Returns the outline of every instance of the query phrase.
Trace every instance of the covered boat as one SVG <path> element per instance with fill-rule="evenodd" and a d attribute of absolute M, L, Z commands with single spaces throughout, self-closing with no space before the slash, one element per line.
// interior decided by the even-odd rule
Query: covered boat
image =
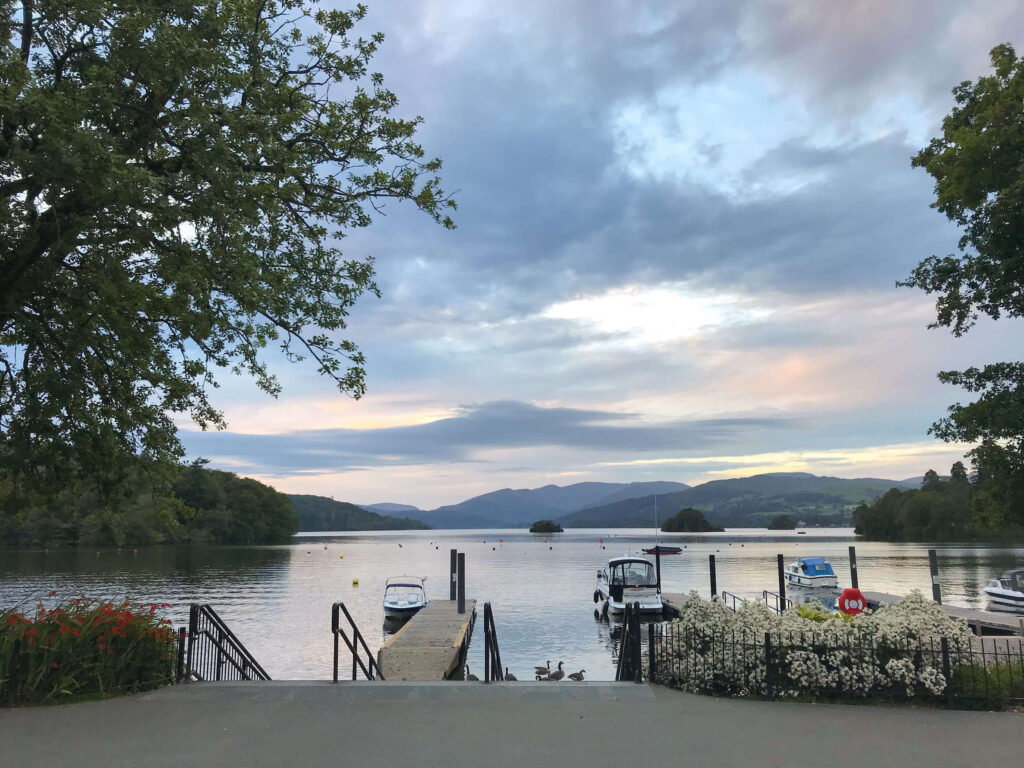
<path fill-rule="evenodd" d="M 383 602 L 384 613 L 386 618 L 408 618 L 424 607 L 428 603 L 424 586 L 425 578 L 406 576 L 400 576 L 387 579 Z"/>
<path fill-rule="evenodd" d="M 1013 570 L 1004 572 L 1000 578 L 991 580 L 984 591 L 992 603 L 997 605 L 1024 609 L 1024 570 Z"/>
<path fill-rule="evenodd" d="M 675 546 L 668 546 L 659 544 L 654 547 L 642 549 L 644 553 L 650 555 L 664 555 L 679 554 L 682 552 L 682 548 Z"/>
<path fill-rule="evenodd" d="M 646 557 L 628 556 L 609 559 L 608 568 L 597 571 L 597 583 L 594 595 L 595 602 L 605 601 L 610 613 L 623 613 L 626 604 L 639 603 L 641 612 L 661 614 L 663 610 L 661 596 L 654 565 Z"/>
<path fill-rule="evenodd" d="M 800 559 L 787 565 L 783 571 L 787 582 L 797 586 L 810 588 L 827 587 L 838 587 L 838 580 L 830 563 L 823 558 L 810 557 Z"/>

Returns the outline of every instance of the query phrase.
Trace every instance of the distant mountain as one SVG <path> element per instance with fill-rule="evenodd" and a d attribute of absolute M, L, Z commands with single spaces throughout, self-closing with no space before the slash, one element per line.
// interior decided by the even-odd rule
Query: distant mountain
<path fill-rule="evenodd" d="M 378 514 L 389 515 L 404 513 L 417 513 L 422 511 L 417 506 L 395 503 L 377 503 L 368 505 L 359 505 L 364 509 Z"/>
<path fill-rule="evenodd" d="M 614 483 L 585 482 L 566 486 L 549 485 L 535 489 L 503 489 L 471 498 L 458 504 L 442 506 L 434 510 L 418 512 L 416 517 L 436 528 L 527 527 L 531 522 L 542 519 L 553 519 L 584 508 L 606 504 L 616 500 L 654 493 L 680 491 L 689 488 L 685 484 L 665 481 Z"/>
<path fill-rule="evenodd" d="M 326 497 L 311 495 L 289 495 L 300 522 L 299 531 L 392 530 L 425 529 L 431 527 L 418 520 L 383 516 L 350 503 L 336 501 Z"/>
<path fill-rule="evenodd" d="M 903 487 L 902 482 L 874 478 L 848 479 L 815 476 L 807 473 L 771 473 L 744 478 L 713 481 L 687 489 L 657 496 L 657 510 L 662 521 L 686 507 L 698 508 L 718 524 L 733 527 L 765 527 L 777 514 L 788 514 L 813 525 L 852 525 L 852 508 L 861 502 L 869 502 L 894 487 Z M 654 527 L 655 496 L 651 495 L 588 508 L 554 519 L 564 527 Z"/>

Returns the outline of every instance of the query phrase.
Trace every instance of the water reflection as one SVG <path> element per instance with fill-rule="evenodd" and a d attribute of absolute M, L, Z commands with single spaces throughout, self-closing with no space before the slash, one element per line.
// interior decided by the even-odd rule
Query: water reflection
<path fill-rule="evenodd" d="M 54 588 L 62 594 L 172 602 L 170 617 L 177 623 L 186 620 L 189 601 L 210 602 L 274 678 L 328 679 L 332 665 L 330 604 L 343 599 L 374 652 L 399 627 L 384 623 L 381 601 L 387 576 L 425 575 L 428 599 L 447 599 L 450 548 L 467 553 L 467 598 L 492 602 L 503 663 L 521 680 L 531 680 L 534 666 L 562 660 L 568 672 L 586 668 L 588 680 L 614 679 L 618 645 L 612 624 L 594 621 L 594 573 L 611 558 L 652 545 L 650 531 L 573 530 L 547 538 L 520 531 L 433 531 L 324 534 L 299 538 L 291 546 L 254 548 L 174 547 L 114 551 L 6 552 L 0 552 L 0 605 L 38 600 Z M 682 555 L 661 558 L 664 590 L 708 596 L 708 554 L 716 554 L 718 589 L 760 600 L 763 589 L 778 590 L 776 557 L 826 556 L 832 564 L 842 587 L 849 586 L 848 546 L 853 542 L 852 531 L 813 531 L 805 536 L 759 530 L 709 534 L 662 535 L 661 541 L 684 547 Z M 990 578 L 1024 563 L 1024 549 L 970 544 L 938 547 L 944 602 L 984 609 L 988 601 L 982 590 Z M 861 589 L 903 594 L 914 588 L 931 595 L 926 544 L 856 543 Z M 483 670 L 482 625 L 478 624 L 468 661 L 474 670 Z M 812 590 L 812 599 L 825 590 Z"/>

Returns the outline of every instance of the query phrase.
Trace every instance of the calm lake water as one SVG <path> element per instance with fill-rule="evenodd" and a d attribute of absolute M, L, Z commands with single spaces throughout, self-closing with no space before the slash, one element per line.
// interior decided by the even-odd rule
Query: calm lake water
<path fill-rule="evenodd" d="M 385 579 L 397 575 L 427 576 L 428 598 L 448 599 L 449 549 L 466 552 L 467 597 L 482 602 L 492 601 L 503 662 L 521 679 L 528 679 L 534 665 L 563 660 L 568 671 L 586 668 L 588 680 L 614 679 L 614 645 L 608 625 L 594 621 L 594 573 L 611 558 L 654 543 L 650 530 L 575 530 L 550 536 L 514 531 L 406 531 L 301 535 L 291 545 L 275 547 L 191 548 L 160 547 L 121 551 L 0 552 L 0 606 L 37 602 L 55 588 L 59 594 L 172 603 L 166 613 L 177 625 L 186 622 L 190 601 L 210 603 L 274 679 L 328 679 L 331 673 L 330 605 L 343 599 L 375 652 L 386 637 L 381 602 Z M 926 545 L 855 542 L 851 529 L 813 530 L 807 535 L 740 528 L 721 534 L 663 534 L 660 541 L 686 547 L 682 555 L 662 557 L 664 591 L 708 593 L 708 554 L 716 554 L 719 589 L 757 598 L 763 589 L 777 590 L 776 557 L 825 556 L 832 562 L 843 586 L 849 585 L 848 545 L 856 543 L 861 588 L 903 594 L 915 588 L 931 595 Z M 938 546 L 943 599 L 950 604 L 984 608 L 986 581 L 1010 567 L 1024 567 L 1024 548 L 967 544 Z M 473 672 L 483 676 L 483 623 L 478 623 L 468 659 Z"/>

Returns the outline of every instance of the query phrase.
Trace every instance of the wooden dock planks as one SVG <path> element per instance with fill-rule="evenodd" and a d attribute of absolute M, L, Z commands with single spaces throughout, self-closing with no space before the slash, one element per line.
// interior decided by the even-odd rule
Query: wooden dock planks
<path fill-rule="evenodd" d="M 383 645 L 378 653 L 378 661 L 385 681 L 434 681 L 447 679 L 458 670 L 463 660 L 463 654 L 470 640 L 475 619 L 475 600 L 465 600 L 465 614 L 457 613 L 457 601 L 441 600 L 432 600 Z"/>
<path fill-rule="evenodd" d="M 1024 628 L 1021 624 L 1021 617 L 1013 614 L 1005 614 L 944 604 L 940 606 L 948 615 L 963 619 L 974 629 L 977 634 L 984 634 L 985 630 L 993 631 L 1003 634 L 1024 634 Z M 902 596 L 879 592 L 861 590 L 868 603 L 873 606 L 897 604 L 902 600 Z"/>

